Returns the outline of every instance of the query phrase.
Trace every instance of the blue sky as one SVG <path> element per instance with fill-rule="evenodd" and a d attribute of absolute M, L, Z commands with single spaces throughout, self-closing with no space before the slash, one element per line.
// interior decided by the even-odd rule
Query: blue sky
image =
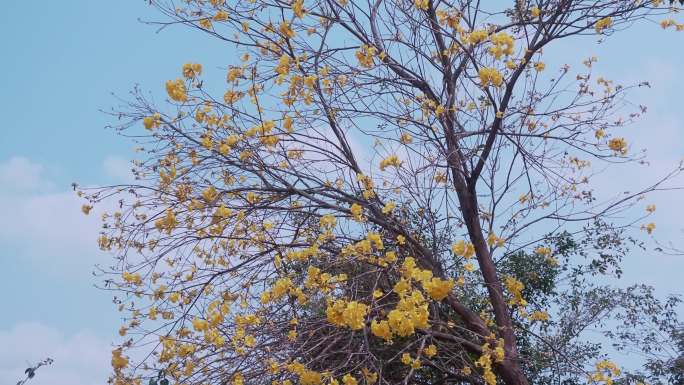
<path fill-rule="evenodd" d="M 235 59 L 231 48 L 185 28 L 169 28 L 157 34 L 154 26 L 144 25 L 138 19 L 154 19 L 158 15 L 142 1 L 105 1 L 35 2 L 6 0 L 0 17 L 0 71 L 3 81 L 0 90 L 0 193 L 0 259 L 4 277 L 0 281 L 3 315 L 0 319 L 0 346 L 13 348 L 0 351 L 0 383 L 15 383 L 28 363 L 49 355 L 57 360 L 47 376 L 38 375 L 32 384 L 73 385 L 103 384 L 108 371 L 109 347 L 120 325 L 109 294 L 92 288 L 97 281 L 90 274 L 95 263 L 107 263 L 109 257 L 98 251 L 95 242 L 98 222 L 95 216 L 84 217 L 79 210 L 80 204 L 69 187 L 71 182 L 89 185 L 124 182 L 133 144 L 103 128 L 112 119 L 101 112 L 118 104 L 112 93 L 123 96 L 136 84 L 162 98 L 164 80 L 178 78 L 180 65 L 189 61 L 204 63 L 205 69 L 221 79 L 225 67 Z M 637 145 L 651 149 L 652 166 L 614 172 L 603 178 L 602 188 L 620 191 L 652 178 L 684 157 L 684 110 L 680 91 L 684 89 L 684 52 L 684 33 L 663 31 L 654 23 L 611 38 L 606 44 L 574 45 L 572 50 L 549 51 L 549 69 L 553 65 L 552 54 L 559 60 L 565 55 L 577 66 L 576 50 L 586 50 L 581 56 L 599 55 L 597 70 L 607 77 L 629 81 L 649 80 L 654 88 L 642 90 L 632 96 L 637 103 L 649 105 L 649 112 L 640 123 L 625 129 L 624 135 Z M 647 253 L 636 253 L 627 259 L 624 285 L 640 281 L 655 285 L 661 293 L 684 292 L 676 271 L 684 271 L 683 257 L 669 257 Z M 654 217 L 659 237 L 676 240 L 684 247 L 680 218 L 684 213 L 677 193 L 649 197 L 659 207 Z"/>

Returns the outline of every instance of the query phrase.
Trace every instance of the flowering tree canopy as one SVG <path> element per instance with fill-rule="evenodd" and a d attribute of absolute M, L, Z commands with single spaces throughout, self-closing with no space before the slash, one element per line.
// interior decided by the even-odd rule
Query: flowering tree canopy
<path fill-rule="evenodd" d="M 598 285 L 595 276 L 620 276 L 620 258 L 638 242 L 624 231 L 635 224 L 650 234 L 656 226 L 644 220 L 656 207 L 640 200 L 681 171 L 681 165 L 641 190 L 600 200 L 591 185 L 597 171 L 618 163 L 643 161 L 620 130 L 646 110 L 627 101 L 627 91 L 646 84 L 621 85 L 593 73 L 594 56 L 560 67 L 545 64 L 544 49 L 580 38 L 605 39 L 639 22 L 660 19 L 662 28 L 682 31 L 669 2 L 642 0 L 435 1 L 379 0 L 149 0 L 166 18 L 159 23 L 187 25 L 223 42 L 234 54 L 220 95 L 208 90 L 201 63 L 188 63 L 165 86 L 169 101 L 158 106 L 137 89 L 126 108 L 115 113 L 122 123 L 116 129 L 137 141 L 142 159 L 133 163 L 134 184 L 82 190 L 85 214 L 97 203 L 115 196 L 119 209 L 104 216 L 99 246 L 116 256 L 113 266 L 101 270 L 105 288 L 116 291 L 115 301 L 124 315 L 121 344 L 113 352 L 114 384 L 331 384 L 557 384 L 667 381 L 678 374 L 671 364 L 682 349 L 675 344 L 677 299 L 658 300 L 647 286 L 618 289 Z M 605 338 L 624 349 L 638 349 L 649 357 L 646 368 L 626 372 L 606 357 L 602 344 L 585 339 L 583 331 L 609 325 Z M 637 208 L 644 215 L 618 215 Z"/>

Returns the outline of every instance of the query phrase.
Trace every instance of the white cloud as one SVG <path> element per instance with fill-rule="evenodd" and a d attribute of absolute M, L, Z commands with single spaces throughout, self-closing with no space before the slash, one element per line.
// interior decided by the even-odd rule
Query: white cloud
<path fill-rule="evenodd" d="M 28 159 L 15 157 L 0 163 L 0 210 L 4 220 L 0 222 L 0 243 L 7 247 L 27 258 L 38 267 L 60 274 L 71 272 L 87 280 L 94 264 L 100 262 L 94 256 L 102 255 L 97 246 L 96 241 L 101 223 L 99 218 L 101 213 L 97 207 L 87 216 L 82 213 L 80 208 L 86 202 L 70 190 L 56 191 L 52 188 L 44 188 L 55 185 L 45 173 L 45 167 Z"/>
<path fill-rule="evenodd" d="M 44 166 L 33 162 L 25 157 L 15 156 L 0 164 L 0 192 L 4 191 L 11 192 L 19 192 L 35 190 L 46 187 L 49 183 L 44 178 Z"/>
<path fill-rule="evenodd" d="M 30 365 L 49 357 L 55 360 L 51 366 L 42 367 L 36 372 L 36 376 L 28 383 L 32 385 L 100 385 L 105 383 L 109 372 L 109 361 L 112 348 L 110 344 L 88 330 L 84 330 L 72 335 L 66 335 L 58 330 L 40 323 L 29 322 L 16 324 L 10 329 L 0 330 L 0 361 L 0 384 L 14 384 L 24 377 L 24 370 Z"/>
<path fill-rule="evenodd" d="M 132 166 L 131 161 L 117 156 L 107 156 L 103 162 L 103 167 L 106 174 L 114 180 L 114 182 L 130 182 L 134 179 L 131 171 Z"/>

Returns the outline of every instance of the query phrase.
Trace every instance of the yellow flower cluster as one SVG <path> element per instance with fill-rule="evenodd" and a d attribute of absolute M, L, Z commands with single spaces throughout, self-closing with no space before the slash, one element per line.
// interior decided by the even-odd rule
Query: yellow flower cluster
<path fill-rule="evenodd" d="M 166 215 L 163 217 L 155 221 L 155 227 L 160 231 L 164 231 L 169 235 L 173 229 L 175 229 L 178 224 L 178 222 L 172 209 L 166 209 Z"/>
<path fill-rule="evenodd" d="M 483 378 L 488 385 L 496 385 L 497 382 L 496 377 L 492 369 L 493 362 L 502 362 L 505 356 L 505 353 L 503 347 L 503 339 L 499 339 L 495 348 L 493 350 L 488 342 L 482 346 L 482 354 L 475 363 L 476 366 L 482 368 L 483 372 Z"/>
<path fill-rule="evenodd" d="M 646 231 L 649 234 L 651 234 L 654 230 L 656 226 L 655 223 L 651 222 L 645 225 L 641 225 L 641 229 Z"/>
<path fill-rule="evenodd" d="M 614 138 L 609 140 L 608 143 L 608 147 L 612 150 L 623 155 L 627 154 L 627 142 L 624 138 L 620 137 L 618 138 Z"/>
<path fill-rule="evenodd" d="M 202 65 L 198 63 L 187 63 L 182 66 L 182 73 L 184 77 L 190 79 L 195 78 L 201 74 L 202 70 Z"/>
<path fill-rule="evenodd" d="M 275 72 L 284 77 L 285 76 L 290 72 L 291 63 L 290 58 L 287 54 L 283 54 L 279 59 L 278 64 L 275 69 Z"/>
<path fill-rule="evenodd" d="M 122 355 L 122 349 L 119 348 L 112 351 L 111 365 L 115 371 L 119 371 L 124 368 L 128 366 L 128 362 L 129 362 L 128 358 Z"/>
<path fill-rule="evenodd" d="M 524 284 L 520 281 L 514 277 L 510 276 L 506 276 L 504 279 L 504 284 L 507 290 L 513 297 L 509 301 L 509 305 L 517 305 L 523 307 L 527 305 L 526 300 L 522 296 L 522 291 L 524 288 Z"/>
<path fill-rule="evenodd" d="M 545 322 L 549 321 L 550 318 L 548 313 L 544 311 L 534 311 L 529 315 L 528 319 L 532 320 L 533 321 L 540 321 Z"/>
<path fill-rule="evenodd" d="M 594 372 L 590 374 L 588 379 L 590 382 L 597 383 L 601 382 L 607 385 L 612 385 L 614 381 L 613 378 L 620 375 L 621 371 L 616 364 L 608 360 L 604 359 L 596 363 Z"/>
<path fill-rule="evenodd" d="M 355 203 L 350 207 L 350 211 L 353 219 L 361 223 L 364 219 L 363 212 L 363 208 L 360 204 Z"/>
<path fill-rule="evenodd" d="M 428 318 L 428 303 L 419 291 L 415 290 L 409 295 L 403 295 L 396 308 L 389 312 L 387 319 L 390 328 L 393 334 L 403 337 L 409 336 L 415 333 L 415 329 L 424 329 L 429 327 Z"/>
<path fill-rule="evenodd" d="M 451 8 L 447 10 L 442 9 L 438 9 L 436 12 L 440 25 L 446 25 L 453 29 L 457 29 L 459 33 L 462 27 L 460 26 L 461 16 L 460 12 L 454 8 Z"/>
<path fill-rule="evenodd" d="M 456 255 L 464 257 L 465 259 L 469 259 L 473 257 L 475 253 L 474 245 L 470 242 L 466 243 L 464 240 L 460 240 L 452 245 L 452 252 Z"/>
<path fill-rule="evenodd" d="M 490 67 L 482 67 L 478 73 L 482 86 L 486 87 L 490 85 L 493 85 L 497 87 L 501 86 L 503 83 L 503 76 L 496 68 Z"/>
<path fill-rule="evenodd" d="M 219 22 L 228 21 L 229 17 L 229 15 L 226 11 L 222 10 L 218 10 L 213 17 L 213 20 Z"/>
<path fill-rule="evenodd" d="M 380 170 L 383 171 L 388 167 L 390 166 L 397 167 L 397 168 L 401 166 L 402 162 L 398 157 L 398 156 L 393 154 L 386 158 L 382 160 L 381 161 L 379 165 Z"/>
<path fill-rule="evenodd" d="M 142 280 L 140 275 L 141 274 L 137 273 L 132 274 L 126 271 L 122 272 L 122 277 L 124 281 L 130 284 L 137 285 L 138 285 L 142 284 Z"/>
<path fill-rule="evenodd" d="M 287 371 L 298 376 L 300 384 L 305 385 L 318 385 L 322 384 L 323 380 L 323 374 L 312 370 L 307 369 L 304 365 L 298 362 L 293 362 L 286 366 Z"/>
<path fill-rule="evenodd" d="M 387 320 L 373 320 L 371 324 L 371 331 L 374 335 L 389 342 L 394 335 L 404 337 L 414 334 L 416 329 L 423 329 L 428 327 L 428 302 L 420 291 L 413 289 L 413 281 L 421 283 L 424 291 L 433 299 L 439 301 L 444 299 L 454 287 L 454 281 L 435 278 L 429 270 L 423 270 L 417 267 L 414 259 L 410 257 L 405 259 L 401 269 L 402 277 L 394 286 L 393 291 L 399 295 L 400 299 L 396 307 L 388 313 Z"/>
<path fill-rule="evenodd" d="M 183 102 L 187 101 L 187 92 L 185 84 L 182 79 L 177 79 L 173 81 L 171 80 L 167 81 L 165 85 L 168 96 L 174 101 Z"/>
<path fill-rule="evenodd" d="M 465 36 L 464 41 L 469 44 L 477 44 L 485 41 L 489 35 L 489 33 L 485 30 L 475 30 Z"/>
<path fill-rule="evenodd" d="M 412 143 L 413 139 L 411 134 L 406 132 L 403 132 L 400 136 L 400 142 L 403 144 L 408 144 Z"/>
<path fill-rule="evenodd" d="M 293 29 L 291 28 L 291 24 L 288 22 L 284 22 L 279 25 L 279 31 L 283 37 L 290 39 L 295 37 L 295 33 Z"/>
<path fill-rule="evenodd" d="M 489 47 L 488 52 L 498 60 L 503 56 L 508 56 L 513 54 L 514 44 L 514 39 L 510 35 L 505 32 L 499 32 L 490 36 L 490 40 L 493 45 L 492 47 Z"/>
<path fill-rule="evenodd" d="M 416 7 L 417 8 L 424 11 L 428 10 L 429 6 L 429 0 L 414 0 L 414 4 Z"/>
<path fill-rule="evenodd" d="M 372 68 L 374 65 L 374 58 L 377 54 L 377 48 L 367 45 L 363 45 L 356 51 L 355 55 L 358 60 L 360 65 L 365 68 Z"/>
<path fill-rule="evenodd" d="M 396 207 L 396 203 L 395 203 L 391 201 L 384 205 L 381 211 L 382 211 L 382 213 L 386 215 L 392 213 L 392 212 Z"/>
<path fill-rule="evenodd" d="M 148 117 L 143 118 L 143 124 L 146 129 L 150 130 L 154 128 L 158 128 L 161 122 L 161 115 L 158 113 L 156 113 L 151 116 L 146 116 Z"/>
<path fill-rule="evenodd" d="M 272 286 L 271 290 L 267 290 L 261 293 L 261 303 L 264 304 L 271 302 L 276 301 L 280 299 L 286 294 L 294 290 L 292 282 L 288 277 L 278 279 Z"/>
<path fill-rule="evenodd" d="M 401 358 L 401 362 L 406 365 L 410 366 L 412 369 L 416 369 L 420 368 L 422 364 L 419 358 L 415 358 L 415 359 L 411 357 L 410 353 L 406 352 L 402 354 Z"/>
<path fill-rule="evenodd" d="M 489 247 L 493 247 L 495 244 L 498 248 L 504 245 L 505 239 L 498 237 L 495 233 L 491 232 L 493 233 L 489 233 L 487 239 L 487 243 Z"/>
<path fill-rule="evenodd" d="M 423 283 L 423 288 L 431 298 L 437 301 L 444 300 L 454 287 L 454 283 L 453 279 L 448 280 L 444 280 L 437 278 L 432 277 L 430 280 Z"/>
<path fill-rule="evenodd" d="M 612 26 L 612 21 L 611 17 L 606 17 L 599 20 L 595 23 L 594 27 L 597 33 L 601 33 L 606 29 Z"/>
<path fill-rule="evenodd" d="M 530 9 L 530 15 L 534 18 L 538 18 L 541 14 L 541 9 L 536 6 L 535 6 Z"/>
<path fill-rule="evenodd" d="M 368 310 L 368 306 L 357 301 L 329 300 L 326 311 L 326 315 L 329 322 L 337 326 L 348 327 L 353 330 L 358 330 L 363 328 L 365 324 L 365 320 Z"/>
<path fill-rule="evenodd" d="M 306 12 L 306 11 L 303 6 L 304 4 L 304 0 L 295 0 L 292 4 L 292 10 L 296 17 L 301 19 L 302 18 L 303 18 Z"/>

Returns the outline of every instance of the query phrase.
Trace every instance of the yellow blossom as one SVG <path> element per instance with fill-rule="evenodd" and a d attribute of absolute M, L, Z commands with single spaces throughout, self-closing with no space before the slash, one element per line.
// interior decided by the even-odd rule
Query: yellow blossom
<path fill-rule="evenodd" d="M 112 353 L 111 364 L 115 371 L 118 371 L 128 366 L 128 362 L 129 362 L 128 358 L 122 355 L 122 350 L 120 349 L 116 349 L 112 351 Z"/>
<path fill-rule="evenodd" d="M 497 87 L 501 86 L 503 82 L 503 77 L 499 71 L 495 68 L 489 67 L 482 67 L 479 71 L 479 76 L 482 86 L 486 87 L 490 85 L 493 85 Z"/>
<path fill-rule="evenodd" d="M 536 6 L 535 6 L 530 9 L 530 13 L 533 18 L 538 18 L 541 14 L 541 10 Z"/>
<path fill-rule="evenodd" d="M 350 211 L 353 219 L 360 222 L 363 221 L 363 208 L 360 204 L 355 203 L 350 207 Z"/>
<path fill-rule="evenodd" d="M 380 321 L 373 320 L 371 324 L 371 330 L 372 334 L 378 337 L 382 338 L 387 341 L 391 341 L 392 335 L 388 321 L 384 320 Z"/>
<path fill-rule="evenodd" d="M 602 33 L 605 29 L 610 27 L 611 25 L 612 27 L 612 21 L 611 17 L 606 17 L 597 21 L 594 26 L 597 33 Z"/>
<path fill-rule="evenodd" d="M 185 84 L 182 79 L 177 79 L 175 81 L 170 80 L 166 82 L 166 90 L 170 98 L 175 101 L 182 102 L 187 101 L 187 92 Z"/>
<path fill-rule="evenodd" d="M 627 153 L 627 143 L 625 139 L 620 137 L 618 138 L 609 139 L 608 146 L 610 149 L 623 155 Z"/>
<path fill-rule="evenodd" d="M 200 75 L 202 71 L 202 65 L 197 63 L 187 63 L 183 65 L 182 69 L 182 73 L 184 77 L 189 79 L 194 78 Z"/>

